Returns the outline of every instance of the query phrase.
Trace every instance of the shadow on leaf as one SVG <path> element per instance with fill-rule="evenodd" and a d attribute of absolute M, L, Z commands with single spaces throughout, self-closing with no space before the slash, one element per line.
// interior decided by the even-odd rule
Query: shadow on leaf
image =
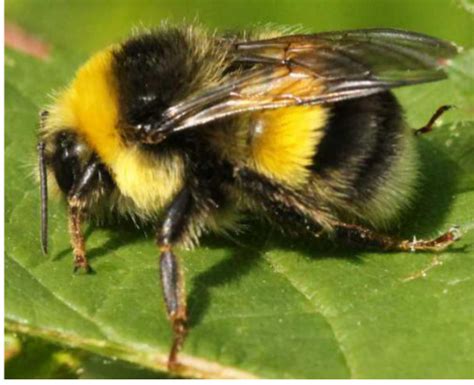
<path fill-rule="evenodd" d="M 86 254 L 89 261 L 109 254 L 119 249 L 124 246 L 134 244 L 149 238 L 150 229 L 149 227 L 145 227 L 138 229 L 132 223 L 123 221 L 125 222 L 122 223 L 104 226 L 105 227 L 90 224 L 85 231 L 84 235 L 86 242 Z M 87 246 L 87 240 L 89 239 L 93 232 L 99 230 L 105 231 L 106 229 L 108 238 L 107 241 L 100 246 L 88 249 Z M 53 260 L 58 260 L 69 256 L 72 261 L 73 255 L 72 248 L 68 247 L 57 254 Z"/>
<path fill-rule="evenodd" d="M 231 256 L 218 263 L 211 268 L 195 277 L 192 282 L 192 287 L 187 299 L 189 318 L 188 326 L 192 328 L 200 322 L 210 304 L 211 300 L 210 291 L 214 288 L 228 284 L 233 281 L 239 279 L 246 274 L 257 264 L 260 259 L 260 250 L 251 247 L 235 246 L 229 246 L 228 240 L 211 237 L 206 240 L 206 246 L 210 248 L 226 248 L 231 250 Z"/>
<path fill-rule="evenodd" d="M 420 158 L 420 174 L 419 189 L 412 206 L 407 211 L 404 216 L 398 227 L 398 232 L 404 237 L 412 238 L 414 234 L 426 237 L 434 233 L 448 230 L 440 227 L 447 215 L 453 202 L 459 173 L 459 166 L 448 157 L 440 146 L 440 143 L 431 143 L 421 138 L 418 143 Z"/>

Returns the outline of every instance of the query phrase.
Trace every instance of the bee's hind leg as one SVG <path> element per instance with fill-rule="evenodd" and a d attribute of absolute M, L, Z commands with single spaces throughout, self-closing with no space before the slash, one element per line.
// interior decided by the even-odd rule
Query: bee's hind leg
<path fill-rule="evenodd" d="M 414 131 L 414 134 L 418 136 L 419 135 L 427 133 L 432 131 L 435 123 L 444 113 L 454 107 L 451 105 L 444 105 L 440 107 L 439 107 L 432 116 L 426 125 Z"/>
<path fill-rule="evenodd" d="M 367 249 L 374 249 L 390 251 L 425 251 L 438 252 L 447 248 L 461 237 L 461 232 L 457 227 L 453 227 L 438 237 L 430 240 L 416 239 L 416 236 L 411 240 L 405 240 L 381 234 L 358 225 L 340 223 L 334 223 L 334 231 L 333 236 L 338 240 L 347 244 Z"/>
<path fill-rule="evenodd" d="M 342 223 L 318 206 L 318 202 L 284 186 L 264 176 L 246 168 L 239 168 L 234 171 L 240 186 L 245 192 L 258 200 L 262 209 L 271 216 L 273 220 L 289 231 L 308 232 L 314 235 L 318 235 L 322 232 L 327 233 L 338 242 L 362 248 L 375 249 L 390 251 L 441 251 L 459 239 L 461 234 L 458 228 L 454 227 L 435 239 L 427 240 L 405 240 L 382 234 L 359 225 Z"/>

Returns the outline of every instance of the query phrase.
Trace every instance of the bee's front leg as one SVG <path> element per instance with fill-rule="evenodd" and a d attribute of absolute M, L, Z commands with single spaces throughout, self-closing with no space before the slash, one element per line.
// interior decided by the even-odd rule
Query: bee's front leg
<path fill-rule="evenodd" d="M 69 210 L 68 209 L 69 220 L 69 230 L 72 248 L 73 248 L 74 259 L 73 264 L 73 271 L 75 274 L 78 270 L 83 269 L 87 273 L 91 272 L 91 269 L 86 257 L 85 240 L 81 229 L 81 225 L 84 214 L 81 201 L 77 199 L 72 198 L 68 200 Z"/>
<path fill-rule="evenodd" d="M 185 233 L 188 229 L 189 222 L 192 217 L 192 211 L 193 205 L 190 191 L 185 187 L 175 198 L 168 208 L 162 225 L 158 232 L 157 241 L 160 251 L 160 275 L 162 287 L 167 313 L 173 328 L 173 340 L 168 361 L 168 369 L 175 372 L 178 367 L 177 355 L 183 345 L 187 332 L 186 322 L 187 322 L 186 300 L 183 274 L 180 266 L 178 257 L 173 253 L 173 246 Z"/>
<path fill-rule="evenodd" d="M 86 257 L 85 239 L 81 227 L 84 218 L 86 214 L 87 194 L 95 188 L 99 182 L 100 166 L 98 161 L 94 155 L 86 165 L 77 180 L 74 181 L 74 185 L 68 195 L 69 232 L 74 255 L 73 270 L 74 273 L 81 269 L 88 273 L 92 271 Z"/>

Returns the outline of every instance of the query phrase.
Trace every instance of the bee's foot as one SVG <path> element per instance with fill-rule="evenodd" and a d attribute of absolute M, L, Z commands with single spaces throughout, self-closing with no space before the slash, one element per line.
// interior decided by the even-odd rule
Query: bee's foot
<path fill-rule="evenodd" d="M 167 368 L 170 373 L 179 374 L 182 370 L 184 367 L 177 359 L 171 360 L 172 359 L 168 360 Z"/>
<path fill-rule="evenodd" d="M 178 373 L 182 367 L 178 360 L 178 354 L 181 349 L 187 334 L 186 321 L 185 309 L 181 309 L 182 311 L 175 315 L 171 320 L 174 334 L 173 341 L 168 360 L 168 370 L 171 372 Z"/>
<path fill-rule="evenodd" d="M 460 226 L 454 225 L 456 226 L 451 227 L 447 232 L 441 235 L 441 236 L 434 240 L 441 248 L 441 250 L 446 248 L 450 246 L 452 244 L 462 238 L 462 233 L 459 227 Z"/>
<path fill-rule="evenodd" d="M 461 238 L 462 234 L 458 226 L 452 226 L 448 231 L 436 238 L 432 240 L 427 241 L 421 240 L 417 240 L 415 237 L 412 242 L 409 242 L 409 251 L 430 251 L 439 252 L 444 250 L 450 246 L 455 242 Z"/>
<path fill-rule="evenodd" d="M 93 273 L 93 271 L 87 261 L 75 261 L 74 264 L 73 269 L 73 273 L 76 274 L 82 270 L 84 273 L 88 274 Z"/>

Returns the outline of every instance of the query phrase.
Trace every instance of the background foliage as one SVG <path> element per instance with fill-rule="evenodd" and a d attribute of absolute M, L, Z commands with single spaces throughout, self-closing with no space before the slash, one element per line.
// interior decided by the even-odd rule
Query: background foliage
<path fill-rule="evenodd" d="M 170 335 L 157 280 L 156 251 L 151 233 L 127 227 L 87 230 L 89 256 L 97 274 L 72 276 L 71 255 L 63 206 L 51 202 L 51 255 L 43 256 L 39 249 L 39 193 L 32 176 L 38 110 L 48 102 L 51 91 L 65 85 L 76 69 L 93 51 L 127 36 L 132 26 L 155 24 L 166 18 L 176 21 L 198 19 L 208 27 L 224 29 L 249 26 L 258 23 L 299 24 L 312 31 L 370 27 L 397 27 L 426 33 L 454 41 L 467 49 L 451 66 L 449 81 L 399 91 L 412 127 L 423 125 L 435 109 L 442 104 L 456 104 L 457 109 L 446 114 L 435 132 L 419 139 L 424 184 L 417 203 L 396 232 L 404 236 L 432 236 L 456 223 L 467 233 L 455 247 L 439 255 L 398 253 L 384 254 L 340 248 L 326 242 L 284 239 L 258 223 L 248 223 L 251 231 L 231 238 L 205 237 L 199 250 L 180 252 L 185 262 L 192 329 L 184 350 L 185 375 L 195 377 L 407 378 L 474 377 L 474 232 L 468 230 L 474 227 L 474 47 L 473 1 L 412 0 L 240 1 L 109 1 L 73 0 L 64 1 L 6 0 L 6 20 L 15 23 L 51 46 L 51 56 L 43 61 L 6 48 L 5 213 L 6 228 L 5 287 L 6 357 L 6 376 L 10 378 L 162 378 Z"/>

